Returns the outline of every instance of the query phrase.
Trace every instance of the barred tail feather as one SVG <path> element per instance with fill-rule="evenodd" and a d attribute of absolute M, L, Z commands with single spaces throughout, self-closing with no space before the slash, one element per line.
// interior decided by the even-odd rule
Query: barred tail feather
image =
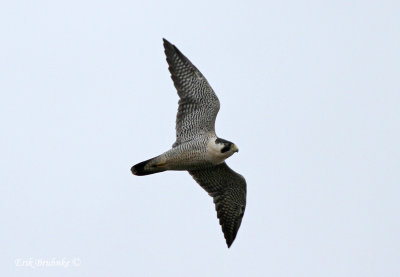
<path fill-rule="evenodd" d="M 131 171 L 133 174 L 139 176 L 143 176 L 157 173 L 165 171 L 166 169 L 160 167 L 160 165 L 155 162 L 155 158 L 153 158 L 139 163 L 133 166 L 132 165 Z"/>

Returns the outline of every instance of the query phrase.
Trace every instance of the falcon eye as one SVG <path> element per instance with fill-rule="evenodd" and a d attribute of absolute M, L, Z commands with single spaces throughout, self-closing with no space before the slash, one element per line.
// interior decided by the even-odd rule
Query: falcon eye
<path fill-rule="evenodd" d="M 230 150 L 231 146 L 230 145 L 226 145 L 221 149 L 221 153 L 224 153 Z"/>

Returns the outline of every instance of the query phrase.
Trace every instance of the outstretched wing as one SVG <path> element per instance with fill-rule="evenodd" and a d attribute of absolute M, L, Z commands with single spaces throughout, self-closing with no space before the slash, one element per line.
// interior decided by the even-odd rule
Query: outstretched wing
<path fill-rule="evenodd" d="M 180 98 L 176 122 L 176 141 L 173 146 L 174 147 L 182 143 L 205 133 L 215 133 L 215 121 L 220 105 L 218 98 L 205 78 L 201 73 L 176 47 L 163 38 L 165 51 L 171 76 Z"/>
<path fill-rule="evenodd" d="M 244 214 L 246 203 L 246 181 L 241 175 L 230 169 L 225 162 L 214 167 L 189 171 L 190 175 L 195 179 L 195 181 L 213 197 L 216 208 L 218 218 L 228 246 L 230 247 L 235 238 L 241 223 Z"/>

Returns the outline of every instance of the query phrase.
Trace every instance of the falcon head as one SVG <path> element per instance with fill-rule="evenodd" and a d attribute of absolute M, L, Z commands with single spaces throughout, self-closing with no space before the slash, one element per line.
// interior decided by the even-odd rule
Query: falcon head
<path fill-rule="evenodd" d="M 221 154 L 226 154 L 224 155 L 230 156 L 234 153 L 239 151 L 238 147 L 233 143 L 229 141 L 219 138 L 218 137 L 215 141 L 215 143 L 218 147 L 219 146 Z"/>

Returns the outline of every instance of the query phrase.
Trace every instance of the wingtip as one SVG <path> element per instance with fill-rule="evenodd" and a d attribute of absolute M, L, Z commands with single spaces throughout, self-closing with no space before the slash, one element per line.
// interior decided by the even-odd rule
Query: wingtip
<path fill-rule="evenodd" d="M 233 243 L 234 239 L 232 240 L 226 239 L 226 243 L 228 248 L 230 248 Z"/>
<path fill-rule="evenodd" d="M 164 37 L 163 40 L 164 51 L 167 57 L 167 61 L 168 60 L 168 56 L 170 56 L 174 54 L 175 53 L 177 53 L 177 50 L 175 46 L 166 39 Z"/>
<path fill-rule="evenodd" d="M 162 37 L 163 41 L 163 44 L 165 48 L 169 47 L 172 48 L 173 46 L 174 45 L 170 43 L 167 39 L 163 38 Z"/>

